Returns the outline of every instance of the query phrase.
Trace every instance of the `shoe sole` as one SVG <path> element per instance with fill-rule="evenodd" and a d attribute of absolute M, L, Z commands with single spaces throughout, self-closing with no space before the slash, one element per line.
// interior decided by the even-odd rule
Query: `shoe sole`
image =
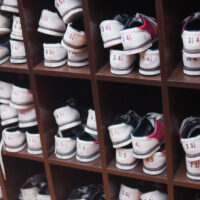
<path fill-rule="evenodd" d="M 0 59 L 0 64 L 2 64 L 9 60 L 10 57 L 8 55 L 7 57 L 2 59 L 1 61 Z"/>
<path fill-rule="evenodd" d="M 43 33 L 48 35 L 57 36 L 62 36 L 65 34 L 63 33 L 62 33 L 51 30 L 40 27 L 37 29 L 38 32 Z"/>
<path fill-rule="evenodd" d="M 2 5 L 1 8 L 1 10 L 9 12 L 19 13 L 19 9 L 17 8 L 4 5 Z"/>
<path fill-rule="evenodd" d="M 91 129 L 86 126 L 85 127 L 85 132 L 95 135 L 96 135 L 99 133 L 95 130 L 93 130 Z"/>
<path fill-rule="evenodd" d="M 56 153 L 57 154 L 55 154 L 57 158 L 64 160 L 70 159 L 76 155 L 76 151 L 71 154 L 70 155 L 62 156 Z"/>
<path fill-rule="evenodd" d="M 38 124 L 36 119 L 35 118 L 36 121 L 35 121 L 24 123 L 19 122 L 19 127 L 22 128 L 30 127 L 35 126 Z"/>
<path fill-rule="evenodd" d="M 67 63 L 68 66 L 73 67 L 81 67 L 89 65 L 89 61 L 88 60 L 84 62 L 74 62 L 76 61 L 72 62 L 68 60 Z"/>
<path fill-rule="evenodd" d="M 60 67 L 66 64 L 67 60 L 66 58 L 66 60 L 54 63 L 52 62 L 53 63 L 45 61 L 44 60 L 44 65 L 47 67 L 53 68 Z"/>
<path fill-rule="evenodd" d="M 152 175 L 158 175 L 162 173 L 166 170 L 166 166 L 165 165 L 162 169 L 154 171 L 155 170 L 151 170 L 143 167 L 143 171 L 145 174 Z"/>
<path fill-rule="evenodd" d="M 140 74 L 149 76 L 158 75 L 160 74 L 160 70 L 152 71 L 146 71 L 139 68 L 139 72 Z"/>
<path fill-rule="evenodd" d="M 42 150 L 31 150 L 28 148 L 27 147 L 27 151 L 29 154 L 36 155 L 42 154 Z"/>
<path fill-rule="evenodd" d="M 8 152 L 13 152 L 13 153 L 22 151 L 26 146 L 26 143 L 21 146 L 16 148 L 10 148 L 5 146 L 5 150 Z"/>
<path fill-rule="evenodd" d="M 16 59 L 10 58 L 10 62 L 14 64 L 23 64 L 27 62 L 27 59 Z"/>
<path fill-rule="evenodd" d="M 83 9 L 84 8 L 78 8 L 74 9 L 70 11 L 64 16 L 63 15 L 63 19 L 64 23 L 68 23 L 72 21 L 76 18 L 77 18 L 82 15 Z"/>
<path fill-rule="evenodd" d="M 113 148 L 118 148 L 123 147 L 127 145 L 131 144 L 132 140 L 130 139 L 127 140 L 121 143 L 117 144 L 113 144 Z"/>
<path fill-rule="evenodd" d="M 59 131 L 63 131 L 74 127 L 79 125 L 80 123 L 81 125 L 81 121 L 76 121 L 78 122 L 75 122 L 67 124 L 60 126 L 59 127 Z"/>
<path fill-rule="evenodd" d="M 64 37 L 61 42 L 61 46 L 67 50 L 70 51 L 78 53 L 82 51 L 86 48 L 86 46 L 82 47 L 78 47 L 74 46 L 74 47 L 71 45 L 66 44 L 66 42 L 64 42 Z"/>
<path fill-rule="evenodd" d="M 2 120 L 1 123 L 2 127 L 3 126 L 11 124 L 18 122 L 18 117 L 17 117 L 10 119 L 6 120 Z"/>
<path fill-rule="evenodd" d="M 195 58 L 199 58 L 200 56 L 200 50 L 190 50 L 183 48 L 183 51 L 186 57 Z"/>
<path fill-rule="evenodd" d="M 137 166 L 138 162 L 138 161 L 135 162 L 131 165 L 119 165 L 121 164 L 116 162 L 116 167 L 122 170 L 131 170 L 135 168 Z"/>
<path fill-rule="evenodd" d="M 12 33 L 11 32 L 10 38 L 17 40 L 19 40 L 23 41 L 23 37 L 21 36 L 16 35 Z"/>
<path fill-rule="evenodd" d="M 0 35 L 2 35 L 7 34 L 11 32 L 9 28 L 0 28 Z"/>
<path fill-rule="evenodd" d="M 34 106 L 34 104 L 24 105 L 15 104 L 15 103 L 10 101 L 10 106 L 17 109 L 25 109 L 30 108 Z"/>
<path fill-rule="evenodd" d="M 139 46 L 138 48 L 129 49 L 125 50 L 127 49 L 124 49 L 124 54 L 126 55 L 130 55 L 139 53 L 144 51 L 152 46 L 153 44 L 157 39 L 158 38 L 155 39 L 150 41 L 144 44 Z"/>
<path fill-rule="evenodd" d="M 193 180 L 200 180 L 200 173 L 199 176 L 195 176 L 191 175 L 187 172 L 186 174 L 188 178 L 192 179 Z"/>
<path fill-rule="evenodd" d="M 111 68 L 111 73 L 118 75 L 125 75 L 131 73 L 133 69 L 133 67 L 130 68 L 125 70 L 115 70 Z"/>
<path fill-rule="evenodd" d="M 104 42 L 104 48 L 109 48 L 116 45 L 123 43 L 122 42 L 121 38 L 116 38 L 118 39 L 114 39 L 107 42 Z"/>
<path fill-rule="evenodd" d="M 200 71 L 195 71 L 185 70 L 184 68 L 183 72 L 184 70 L 184 74 L 189 75 L 195 76 L 200 75 Z"/>
<path fill-rule="evenodd" d="M 91 158 L 81 158 L 77 155 L 76 154 L 76 159 L 81 162 L 91 162 L 98 158 L 100 155 L 100 153 L 98 153 L 98 154 Z"/>

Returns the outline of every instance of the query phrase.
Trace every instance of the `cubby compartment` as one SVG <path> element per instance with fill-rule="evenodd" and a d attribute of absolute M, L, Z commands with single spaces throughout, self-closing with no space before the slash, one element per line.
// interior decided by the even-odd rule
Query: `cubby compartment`
<path fill-rule="evenodd" d="M 191 200 L 198 200 L 200 195 L 199 192 L 199 190 L 197 189 L 188 188 L 184 187 L 175 186 L 174 189 L 174 199 L 177 200 L 179 199 L 184 200 L 190 199 Z"/>
<path fill-rule="evenodd" d="M 119 198 L 120 188 L 121 184 L 122 184 L 130 188 L 138 189 L 141 193 L 142 194 L 153 191 L 158 190 L 163 193 L 167 194 L 167 188 L 166 184 L 161 183 L 157 182 L 147 181 L 143 181 L 131 178 L 126 178 L 119 176 L 112 175 L 108 175 L 109 185 L 109 197 L 111 200 L 115 200 Z"/>
<path fill-rule="evenodd" d="M 101 173 L 89 172 L 84 170 L 80 170 L 72 168 L 64 167 L 55 165 L 51 165 L 50 167 L 53 181 L 55 194 L 56 195 L 56 199 L 68 199 L 70 194 L 75 188 L 83 186 L 87 186 L 91 184 L 100 185 L 100 184 L 103 185 L 103 180 L 102 175 Z M 77 177 L 77 174 L 79 178 L 75 178 Z"/>
<path fill-rule="evenodd" d="M 169 136 L 171 141 L 172 159 L 173 170 L 175 174 L 174 178 L 176 182 L 182 183 L 187 185 L 192 183 L 194 184 L 198 184 L 199 186 L 199 181 L 193 181 L 188 178 L 187 178 L 186 174 L 185 153 L 182 146 L 180 142 L 180 138 L 179 133 L 181 124 L 184 119 L 191 116 L 196 117 L 194 116 L 199 116 L 200 111 L 199 107 L 200 95 L 200 91 L 198 90 L 192 89 L 188 89 L 174 88 L 170 87 L 168 90 L 169 94 L 169 103 L 170 125 L 170 132 Z"/>
<path fill-rule="evenodd" d="M 4 183 L 8 200 L 17 199 L 19 199 L 20 189 L 26 181 L 29 178 L 37 174 L 44 174 L 45 176 L 45 171 L 43 163 L 34 161 L 17 158 L 10 157 L 8 156 L 4 156 L 3 159 L 4 162 L 7 179 Z"/>
<path fill-rule="evenodd" d="M 133 16 L 137 13 L 145 14 L 146 15 L 155 18 L 157 17 L 156 8 L 156 1 L 152 0 L 147 2 L 143 1 L 133 0 L 135 1 L 125 0 L 123 3 L 114 1 L 112 0 L 108 2 L 104 0 L 102 1 L 93 2 L 92 0 L 88 0 L 87 2 L 89 9 L 89 15 L 93 22 L 90 26 L 90 34 L 91 40 L 96 42 L 91 43 L 91 49 L 94 49 L 91 53 L 92 57 L 91 58 L 94 64 L 95 68 L 96 69 L 92 69 L 96 72 L 96 77 L 99 79 L 115 79 L 119 81 L 121 80 L 128 81 L 149 82 L 153 81 L 158 82 L 162 81 L 160 75 L 154 76 L 145 76 L 140 74 L 138 69 L 139 65 L 139 57 L 138 55 L 135 63 L 133 71 L 129 74 L 123 75 L 116 75 L 110 72 L 110 60 L 109 62 L 110 49 L 115 47 L 108 48 L 104 48 L 100 30 L 100 23 L 105 20 L 110 20 L 114 18 L 118 14 L 128 14 L 129 16 Z M 95 50 L 97 53 L 93 54 Z"/>
<path fill-rule="evenodd" d="M 134 169 L 130 171 L 123 171 L 116 168 L 115 150 L 112 146 L 111 140 L 109 135 L 108 126 L 112 124 L 116 116 L 121 113 L 125 113 L 131 110 L 135 111 L 138 115 L 143 116 L 147 113 L 151 112 L 162 113 L 162 108 L 161 87 L 152 87 L 136 85 L 121 83 L 117 83 L 98 81 L 97 86 L 98 84 L 99 97 L 101 113 L 101 121 L 102 125 L 101 127 L 102 135 L 104 143 L 105 155 L 109 172 L 117 174 L 122 174 L 126 176 L 136 176 L 139 178 L 143 178 L 147 176 L 142 171 L 142 162 Z M 161 179 L 166 180 L 166 172 L 159 176 Z M 151 176 L 148 177 L 151 178 Z"/>

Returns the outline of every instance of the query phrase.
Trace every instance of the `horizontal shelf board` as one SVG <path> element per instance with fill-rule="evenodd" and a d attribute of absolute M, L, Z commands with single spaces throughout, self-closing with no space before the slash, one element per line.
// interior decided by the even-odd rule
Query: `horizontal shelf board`
<path fill-rule="evenodd" d="M 26 148 L 22 150 L 23 151 L 12 153 L 14 152 L 8 152 L 4 150 L 2 151 L 3 153 L 3 155 L 8 156 L 20 158 L 32 160 L 42 162 L 44 161 L 43 154 L 39 155 L 33 155 L 28 153 Z"/>
<path fill-rule="evenodd" d="M 52 68 L 46 67 L 44 66 L 44 62 L 41 62 L 40 64 L 35 67 L 34 66 L 33 72 L 34 74 L 50 76 L 63 77 L 73 78 L 86 79 L 90 79 L 90 70 L 89 66 L 77 68 L 73 68 L 66 65 L 62 66 L 63 67 Z"/>
<path fill-rule="evenodd" d="M 181 163 L 177 172 L 175 175 L 174 179 L 173 180 L 173 184 L 177 186 L 180 186 L 189 188 L 193 188 L 200 189 L 200 181 L 197 181 L 189 179 L 186 175 L 186 168 L 185 161 L 181 162 Z"/>
<path fill-rule="evenodd" d="M 160 75 L 154 76 L 145 76 L 141 75 L 138 71 L 138 69 L 134 69 L 130 74 L 124 75 L 116 75 L 111 73 L 110 70 L 110 65 L 108 62 L 105 66 L 96 73 L 96 79 L 98 80 L 102 80 L 114 82 L 130 83 L 137 84 L 146 85 L 157 86 L 161 86 L 161 77 Z"/>
<path fill-rule="evenodd" d="M 21 73 L 28 74 L 28 65 L 26 64 L 13 64 L 8 61 L 0 65 L 0 71 L 3 72 L 8 72 L 17 73 Z"/>
<path fill-rule="evenodd" d="M 169 77 L 167 81 L 167 85 L 173 87 L 189 88 L 193 88 L 200 89 L 200 76 L 190 76 L 183 73 L 183 64 L 181 61 L 176 68 L 174 70 Z"/>
<path fill-rule="evenodd" d="M 91 162 L 87 163 L 80 162 L 76 160 L 75 155 L 73 158 L 66 160 L 62 160 L 57 158 L 54 153 L 50 155 L 49 160 L 51 164 L 53 164 L 63 166 L 74 168 L 75 168 L 88 171 L 98 172 L 102 172 L 101 162 L 100 157 L 95 160 Z"/>
<path fill-rule="evenodd" d="M 167 184 L 167 174 L 166 169 L 162 174 L 155 176 L 153 176 L 145 174 L 142 169 L 143 168 L 142 161 L 139 161 L 138 165 L 133 169 L 128 171 L 118 169 L 116 166 L 116 161 L 117 160 L 113 159 L 107 168 L 107 173 L 125 177 L 138 179 L 143 180 L 151 181 L 156 182 L 163 183 Z"/>

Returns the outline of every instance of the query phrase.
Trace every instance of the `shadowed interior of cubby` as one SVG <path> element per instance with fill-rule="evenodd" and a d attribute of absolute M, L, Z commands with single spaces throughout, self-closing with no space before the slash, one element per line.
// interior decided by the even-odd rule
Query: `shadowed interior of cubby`
<path fill-rule="evenodd" d="M 109 49 L 104 49 L 103 44 L 101 37 L 99 25 L 104 20 L 108 20 L 113 18 L 117 14 L 122 14 L 124 13 L 129 15 L 132 16 L 138 12 L 152 17 L 156 18 L 155 1 L 153 0 L 148 1 L 140 0 L 142 1 L 137 0 L 131 1 L 132 0 L 127 0 L 123 1 L 123 3 L 119 1 L 109 0 L 110 1 L 103 0 L 99 0 L 95 1 L 91 0 L 88 0 L 89 10 L 89 15 L 92 21 L 92 23 L 90 23 L 90 36 L 92 41 L 96 41 L 94 43 L 90 44 L 92 49 L 98 52 L 94 54 L 92 59 L 94 59 L 95 66 L 95 70 L 96 72 L 106 64 L 109 60 Z M 95 52 L 91 52 L 91 54 L 93 53 Z"/>
<path fill-rule="evenodd" d="M 182 200 L 189 200 L 187 199 L 194 200 L 198 200 L 200 195 L 199 190 L 198 190 L 187 188 L 175 186 L 174 189 L 174 199 L 177 200 L 181 199 Z M 196 194 L 196 199 L 195 197 Z"/>
<path fill-rule="evenodd" d="M 29 160 L 22 159 L 6 156 L 3 157 L 6 173 L 7 179 L 5 183 L 7 196 L 9 200 L 14 199 L 12 200 L 20 198 L 19 197 L 20 189 L 26 181 L 29 178 L 37 174 L 45 174 L 44 166 L 43 163 L 37 162 L 36 162 Z"/>
<path fill-rule="evenodd" d="M 110 197 L 111 200 L 115 200 L 118 199 L 120 191 L 120 185 L 123 184 L 126 186 L 137 189 L 142 193 L 144 193 L 152 191 L 159 190 L 167 194 L 167 186 L 164 184 L 156 183 L 147 181 L 143 181 L 135 179 L 126 178 L 118 176 L 113 175 L 109 175 L 108 177 L 109 181 L 109 185 Z"/>
<path fill-rule="evenodd" d="M 169 89 L 169 95 L 170 115 L 171 119 L 170 121 L 170 125 L 171 131 L 169 135 L 171 137 L 172 145 L 171 147 L 173 152 L 172 156 L 173 160 L 173 167 L 175 173 L 177 169 L 181 163 L 181 159 L 183 160 L 185 159 L 182 146 L 180 142 L 179 131 L 182 122 L 186 117 L 195 116 L 199 116 L 200 112 L 199 104 L 200 100 L 200 91 L 198 90 L 190 89 L 170 88 Z"/>
<path fill-rule="evenodd" d="M 79 104 L 87 108 L 88 109 L 92 107 L 93 103 L 91 89 L 91 84 L 89 80 L 73 79 L 61 78 L 60 76 L 59 78 L 43 76 L 36 75 L 35 77 L 37 90 L 37 95 L 39 103 L 40 118 L 43 125 L 45 141 L 49 154 L 52 152 L 54 144 L 54 135 L 57 133 L 58 127 L 56 124 L 55 119 L 53 115 L 54 110 L 61 107 L 66 106 L 66 101 L 71 98 L 74 98 L 77 102 Z"/>
<path fill-rule="evenodd" d="M 76 187 L 85 186 L 86 186 L 90 184 L 95 184 L 97 185 L 102 184 L 102 175 L 99 173 L 89 172 L 71 168 L 64 167 L 53 165 L 51 165 L 51 168 L 52 178 L 54 181 L 54 188 L 56 195 L 56 199 L 68 199 L 70 194 L 74 188 L 75 189 Z"/>
<path fill-rule="evenodd" d="M 162 104 L 161 91 L 160 87 L 155 87 L 135 85 L 131 84 L 117 83 L 106 82 L 98 81 L 98 88 L 100 101 L 100 105 L 102 121 L 102 127 L 104 138 L 105 143 L 104 144 L 104 148 L 108 150 L 106 150 L 107 164 L 113 159 L 114 155 L 114 150 L 112 147 L 111 141 L 109 135 L 108 129 L 107 129 L 109 125 L 111 125 L 117 115 L 121 113 L 127 112 L 129 110 L 133 110 L 141 116 L 145 116 L 144 115 L 149 112 L 153 112 L 162 113 Z"/>

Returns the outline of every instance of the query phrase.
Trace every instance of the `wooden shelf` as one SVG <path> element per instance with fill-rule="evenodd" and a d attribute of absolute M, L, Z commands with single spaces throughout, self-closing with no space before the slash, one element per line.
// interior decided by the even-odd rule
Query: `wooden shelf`
<path fill-rule="evenodd" d="M 9 62 L 11 61 L 8 61 L 0 65 L 0 71 L 3 72 L 8 72 L 17 73 L 21 73 L 28 74 L 28 65 L 26 64 L 13 64 Z"/>
<path fill-rule="evenodd" d="M 146 180 L 156 182 L 165 183 L 166 185 L 167 181 L 167 176 L 166 169 L 162 174 L 155 176 L 153 176 L 145 174 L 142 169 L 143 167 L 142 161 L 140 160 L 138 164 L 134 169 L 125 171 L 126 170 L 121 170 L 116 167 L 116 161 L 117 160 L 113 159 L 107 168 L 107 172 L 110 174 L 118 175 L 119 176 L 123 176 L 125 177 L 138 179 L 142 180 Z"/>
<path fill-rule="evenodd" d="M 104 67 L 97 72 L 95 77 L 96 77 L 97 80 L 109 81 L 116 82 L 120 82 L 129 83 L 145 85 L 156 86 L 161 86 L 161 77 L 160 75 L 154 76 L 144 76 L 139 73 L 137 68 L 134 69 L 130 74 L 124 75 L 116 75 L 110 72 L 110 65 L 108 62 Z"/>
<path fill-rule="evenodd" d="M 169 77 L 167 81 L 167 85 L 173 87 L 190 88 L 200 89 L 200 76 L 190 76 L 183 73 L 183 64 L 181 61 L 176 68 L 173 71 Z"/>
<path fill-rule="evenodd" d="M 93 161 L 88 163 L 80 162 L 76 160 L 75 155 L 73 158 L 66 160 L 62 160 L 57 158 L 54 153 L 49 157 L 49 161 L 51 164 L 63 166 L 75 168 L 83 170 L 91 171 L 96 172 L 102 172 L 101 161 L 100 162 L 100 157 Z"/>
<path fill-rule="evenodd" d="M 44 62 L 42 62 L 34 68 L 33 71 L 34 74 L 41 75 L 51 76 L 60 77 L 76 78 L 83 79 L 90 79 L 90 70 L 89 66 L 78 68 L 73 68 L 66 65 L 61 67 L 53 68 L 46 67 L 44 66 Z"/>
<path fill-rule="evenodd" d="M 33 155 L 28 153 L 26 148 L 22 150 L 22 151 L 14 153 L 12 152 L 8 152 L 4 150 L 2 151 L 3 153 L 3 155 L 8 156 L 20 158 L 32 160 L 40 162 L 43 162 L 44 161 L 43 154 L 37 155 Z"/>
<path fill-rule="evenodd" d="M 186 168 L 185 161 L 182 161 L 180 165 L 177 172 L 174 177 L 173 181 L 174 185 L 179 186 L 190 188 L 193 188 L 200 189 L 200 181 L 197 181 L 189 179 L 186 175 Z"/>

